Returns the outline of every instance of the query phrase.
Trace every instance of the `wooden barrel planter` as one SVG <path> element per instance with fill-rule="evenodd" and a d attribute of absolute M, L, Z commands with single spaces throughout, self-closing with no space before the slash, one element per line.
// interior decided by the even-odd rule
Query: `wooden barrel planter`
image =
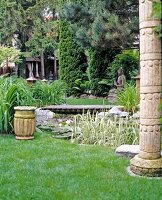
<path fill-rule="evenodd" d="M 14 107 L 15 112 L 14 117 L 14 130 L 16 135 L 16 139 L 21 140 L 29 140 L 34 138 L 34 133 L 36 126 L 36 122 L 35 111 L 36 107 L 26 106 L 16 106 L 18 107 Z"/>

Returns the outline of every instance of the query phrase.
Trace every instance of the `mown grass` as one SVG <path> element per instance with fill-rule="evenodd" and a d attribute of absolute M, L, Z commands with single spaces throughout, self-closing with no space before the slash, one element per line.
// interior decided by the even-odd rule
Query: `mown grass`
<path fill-rule="evenodd" d="M 75 98 L 71 99 L 67 99 L 65 100 L 66 104 L 71 105 L 110 105 L 111 103 L 107 100 L 103 98 L 97 99 L 93 99 L 79 98 Z"/>
<path fill-rule="evenodd" d="M 105 147 L 97 146 L 90 146 L 72 144 L 68 141 L 56 140 L 50 134 L 40 133 L 36 133 L 34 141 L 18 141 L 14 139 L 14 136 L 0 136 L 0 199 L 5 200 L 27 200 L 31 199 L 46 200 L 92 200 L 106 199 L 119 200 L 133 200 L 138 199 L 157 200 L 162 199 L 161 188 L 162 190 L 161 180 L 157 179 L 150 179 L 138 177 L 132 177 L 127 174 L 126 168 L 129 164 L 129 160 L 125 158 L 116 157 L 113 150 Z"/>

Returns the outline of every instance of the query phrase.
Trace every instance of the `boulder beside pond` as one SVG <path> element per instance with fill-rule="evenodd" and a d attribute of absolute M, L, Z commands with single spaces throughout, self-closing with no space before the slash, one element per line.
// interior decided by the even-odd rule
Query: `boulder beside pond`
<path fill-rule="evenodd" d="M 39 109 L 36 109 L 35 114 L 36 112 L 36 119 L 37 125 L 41 125 L 43 122 L 48 120 L 53 119 L 53 118 L 55 115 L 55 113 L 54 113 L 49 110 L 42 110 L 41 108 L 37 108 Z"/>

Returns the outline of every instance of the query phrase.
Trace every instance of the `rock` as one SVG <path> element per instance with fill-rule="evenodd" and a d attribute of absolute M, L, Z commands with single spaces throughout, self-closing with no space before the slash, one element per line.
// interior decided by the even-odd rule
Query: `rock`
<path fill-rule="evenodd" d="M 135 113 L 131 116 L 134 118 L 139 119 L 140 117 L 140 112 L 139 111 Z"/>
<path fill-rule="evenodd" d="M 93 95 L 89 95 L 89 99 L 96 99 L 97 97 Z"/>
<path fill-rule="evenodd" d="M 118 91 L 116 91 L 118 90 L 114 88 L 110 90 L 107 98 L 109 102 L 110 102 L 114 103 L 116 100 Z"/>
<path fill-rule="evenodd" d="M 114 115 L 120 115 L 122 111 L 120 111 L 122 110 L 115 106 L 113 107 L 109 110 L 109 114 Z"/>
<path fill-rule="evenodd" d="M 119 117 L 124 117 L 122 118 L 127 117 L 129 116 L 129 112 L 122 111 L 122 107 L 116 106 L 112 107 L 109 111 L 109 116 L 114 116 L 115 115 Z"/>
<path fill-rule="evenodd" d="M 52 131 L 56 128 L 52 127 L 51 127 L 47 125 L 41 125 L 43 126 L 39 126 L 40 131 L 41 129 L 44 130 L 48 131 Z"/>
<path fill-rule="evenodd" d="M 76 97 L 72 95 L 72 96 L 67 97 L 67 99 L 72 99 L 76 98 Z"/>
<path fill-rule="evenodd" d="M 103 118 L 109 116 L 109 112 L 100 112 L 99 114 L 98 112 L 98 117 L 101 118 Z"/>
<path fill-rule="evenodd" d="M 139 145 L 122 145 L 118 147 L 117 148 L 115 152 L 117 156 L 124 156 L 128 158 L 132 158 L 139 153 Z M 162 156 L 162 152 L 161 150 L 161 154 Z"/>
<path fill-rule="evenodd" d="M 115 154 L 116 152 L 116 155 L 120 156 L 124 156 L 130 158 L 132 158 L 139 153 L 139 145 L 122 145 L 117 148 Z"/>
<path fill-rule="evenodd" d="M 65 133 L 67 134 L 57 135 L 56 135 L 51 136 L 57 139 L 62 139 L 67 140 L 71 139 L 72 135 L 71 133 Z"/>
<path fill-rule="evenodd" d="M 85 94 L 83 94 L 79 96 L 81 97 L 79 98 L 89 98 L 89 95 Z"/>
<path fill-rule="evenodd" d="M 42 124 L 42 122 L 52 119 L 53 119 L 53 118 L 55 114 L 49 110 L 42 110 L 39 108 L 40 109 L 36 109 L 35 114 L 36 112 L 36 117 L 37 125 L 40 124 Z"/>
<path fill-rule="evenodd" d="M 128 117 L 129 116 L 129 112 L 121 112 L 119 115 L 119 117 Z"/>

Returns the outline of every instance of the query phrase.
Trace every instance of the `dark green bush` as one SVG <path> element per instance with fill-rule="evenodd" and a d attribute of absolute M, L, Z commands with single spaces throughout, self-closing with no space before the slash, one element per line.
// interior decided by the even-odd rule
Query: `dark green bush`
<path fill-rule="evenodd" d="M 89 94 L 90 92 L 90 81 L 83 80 L 81 79 L 77 79 L 76 81 L 75 79 L 75 83 L 73 88 L 76 96 L 80 96 L 82 94 Z"/>
<path fill-rule="evenodd" d="M 117 55 L 116 56 L 114 60 L 111 65 L 111 77 L 115 79 L 117 75 L 117 72 L 119 68 L 122 68 L 126 77 L 126 80 L 129 81 L 138 74 L 139 66 L 139 52 L 136 50 L 124 50 L 123 52 Z"/>
<path fill-rule="evenodd" d="M 111 78 L 109 73 L 106 73 L 110 71 L 109 67 L 110 65 L 110 64 L 118 51 L 114 50 L 111 50 L 101 51 L 98 49 L 93 49 L 91 48 L 88 53 L 88 75 L 91 85 L 91 93 L 95 95 L 103 96 L 107 94 L 110 88 L 110 84 L 102 84 L 101 81 L 106 79 L 108 81 L 106 82 L 111 82 Z"/>

